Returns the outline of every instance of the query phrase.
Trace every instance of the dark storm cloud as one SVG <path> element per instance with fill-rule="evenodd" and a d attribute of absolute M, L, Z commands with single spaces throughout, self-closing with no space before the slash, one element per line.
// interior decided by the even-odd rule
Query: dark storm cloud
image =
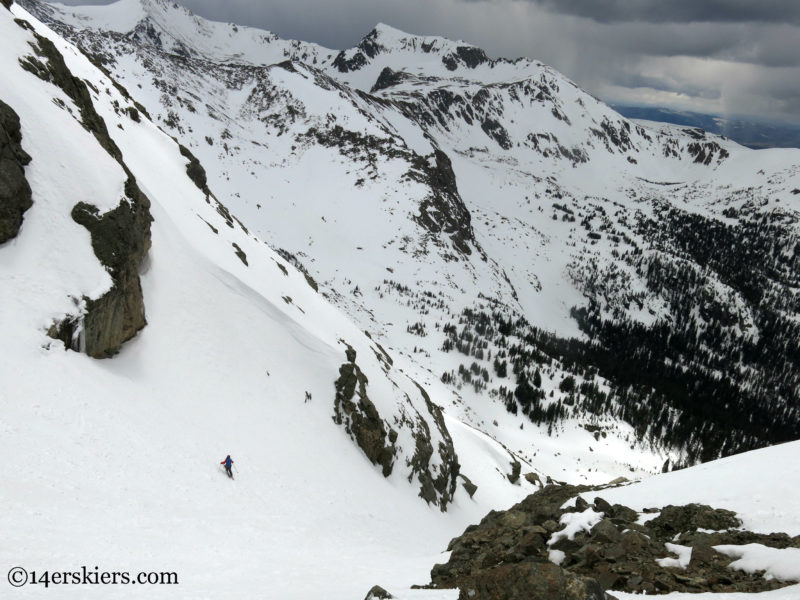
<path fill-rule="evenodd" d="M 800 23 L 800 4 L 795 0 L 608 0 L 604 1 L 590 0 L 527 0 L 553 12 L 587 18 L 600 22 L 709 22 L 753 22 Z"/>
<path fill-rule="evenodd" d="M 652 90 L 668 92 L 687 96 L 697 98 L 716 100 L 721 97 L 721 92 L 716 89 L 709 89 L 702 86 L 683 81 L 678 81 L 663 77 L 657 77 L 633 73 L 621 72 L 610 78 L 610 82 L 618 86 L 629 88 L 647 88 Z"/>
<path fill-rule="evenodd" d="M 583 37 L 582 44 L 596 48 L 602 48 L 619 56 L 657 56 L 668 57 L 687 56 L 761 65 L 769 67 L 782 67 L 800 64 L 800 29 L 786 24 L 740 23 L 713 24 L 709 23 L 663 24 L 639 23 L 590 24 L 580 23 L 576 25 Z"/>

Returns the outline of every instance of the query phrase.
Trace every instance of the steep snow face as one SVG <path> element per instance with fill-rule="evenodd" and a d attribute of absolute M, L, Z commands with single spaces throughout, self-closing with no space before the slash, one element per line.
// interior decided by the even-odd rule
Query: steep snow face
<path fill-rule="evenodd" d="M 270 32 L 243 26 L 209 21 L 195 15 L 185 8 L 168 0 L 119 0 L 110 7 L 106 5 L 90 6 L 66 6 L 58 4 L 36 6 L 41 16 L 56 20 L 70 27 L 123 34 L 130 34 L 137 43 L 146 44 L 167 52 L 220 62 L 236 61 L 254 65 L 275 63 L 287 60 L 301 60 L 311 64 L 320 61 L 327 63 L 332 61 L 336 53 L 316 44 L 282 39 Z"/>
<path fill-rule="evenodd" d="M 439 412 L 439 390 L 423 391 L 384 350 L 311 287 L 308 278 L 248 231 L 220 204 L 187 177 L 187 159 L 174 141 L 138 111 L 132 101 L 77 50 L 15 5 L 13 14 L 0 8 L 0 51 L 7 67 L 0 85 L 0 95 L 21 117 L 23 149 L 33 158 L 26 170 L 34 200 L 18 236 L 0 247 L 0 328 L 2 332 L 0 450 L 8 458 L 0 468 L 3 483 L 0 562 L 39 571 L 100 566 L 102 570 L 175 571 L 181 584 L 168 590 L 170 597 L 255 597 L 266 589 L 281 598 L 348 597 L 364 593 L 379 578 L 391 585 L 425 580 L 430 562 L 452 536 L 491 507 L 508 505 L 535 488 L 525 480 L 509 483 L 512 456 L 495 441 Z M 103 214 L 121 202 L 127 173 L 83 126 L 81 110 L 60 88 L 24 69 L 18 60 L 35 56 L 33 31 L 14 22 L 17 16 L 54 44 L 77 80 L 87 82 L 88 96 L 120 150 L 124 163 L 152 204 L 152 245 L 141 274 L 148 325 L 111 360 L 95 361 L 46 336 L 51 323 L 107 290 L 110 277 L 93 253 L 88 232 L 70 217 L 73 205 L 88 200 Z M 386 432 L 392 429 L 391 475 L 359 445 L 353 419 L 368 398 Z M 334 423 L 336 402 L 352 400 L 339 384 L 343 371 L 356 374 L 355 409 Z M 472 500 L 457 480 L 439 481 L 456 459 L 479 490 Z M 234 456 L 237 479 L 229 482 L 218 463 L 228 452 Z M 63 586 L 58 597 L 83 598 L 84 586 Z M 135 590 L 116 588 L 114 594 L 126 598 Z M 449 493 L 448 513 L 439 511 Z"/>
<path fill-rule="evenodd" d="M 633 226 L 640 219 L 661 219 L 667 197 L 688 216 L 734 224 L 742 213 L 795 238 L 797 154 L 740 152 L 722 140 L 695 140 L 697 132 L 646 134 L 674 151 L 667 181 L 617 167 L 647 154 L 618 149 L 619 126 L 604 132 L 610 147 L 556 178 L 555 145 L 506 156 L 496 137 L 450 115 L 431 116 L 422 101 L 410 107 L 387 91 L 367 95 L 342 83 L 333 70 L 297 62 L 216 64 L 206 56 L 234 56 L 219 24 L 209 24 L 156 1 L 77 10 L 76 24 L 102 23 L 95 31 L 72 31 L 85 50 L 102 59 L 155 117 L 147 120 L 128 96 L 77 50 L 18 7 L 13 12 L 57 45 L 73 75 L 88 82 L 89 96 L 152 207 L 152 247 L 140 273 L 149 325 L 112 360 L 94 361 L 47 337 L 49 325 L 109 289 L 109 275 L 93 254 L 88 234 L 69 214 L 81 199 L 107 212 L 122 200 L 126 173 L 81 125 L 80 109 L 58 88 L 17 65 L 32 53 L 32 34 L 0 8 L 0 50 L 6 62 L 0 97 L 19 113 L 34 200 L 18 237 L 0 247 L 3 413 L 0 422 L 3 482 L 1 562 L 40 570 L 106 562 L 101 568 L 178 572 L 181 586 L 170 597 L 258 597 L 266 590 L 280 598 L 358 597 L 376 582 L 402 589 L 423 581 L 449 539 L 491 508 L 506 507 L 536 488 L 522 475 L 531 470 L 563 480 L 602 482 L 616 475 L 657 470 L 669 455 L 642 442 L 642 433 L 619 417 L 631 411 L 615 397 L 602 407 L 615 382 L 590 370 L 571 371 L 556 341 L 544 339 L 527 322 L 575 332 L 569 309 L 589 298 L 607 315 L 624 308 L 645 324 L 670 313 L 670 290 L 653 291 L 637 264 L 614 260 L 624 244 L 669 257 L 668 248 L 645 245 L 661 232 Z M 760 324 L 730 278 L 708 282 L 703 292 L 735 312 L 731 328 L 749 337 Z M 171 40 L 193 41 L 190 24 L 208 32 L 205 54 L 135 28 L 164 9 L 161 25 Z M 206 167 L 212 195 L 187 178 L 187 157 L 158 124 L 188 145 Z M 541 393 L 540 401 L 504 392 L 528 379 Z M 478 489 L 471 499 L 455 476 L 454 459 Z M 231 452 L 238 479 L 228 482 L 217 463 Z M 530 423 L 530 415 L 565 410 L 555 422 Z M 86 588 L 61 586 L 58 597 L 84 597 Z M 777 280 L 793 267 L 791 252 L 773 273 Z M 514 374 L 513 356 L 537 356 Z M 588 417 L 580 405 L 582 394 L 596 404 Z M 359 414 L 374 435 L 358 437 Z M 476 136 L 472 151 L 453 131 Z M 58 15 L 45 5 L 29 3 L 44 17 Z M 689 246 L 679 248 L 683 261 L 693 257 Z M 741 496 L 752 489 L 724 483 Z M 768 471 L 754 458 L 752 471 Z"/>
<path fill-rule="evenodd" d="M 800 345 L 797 321 L 798 201 L 800 152 L 759 153 L 697 130 L 648 126 L 626 120 L 563 76 L 535 60 L 494 60 L 467 43 L 410 35 L 380 24 L 355 48 L 336 53 L 253 30 L 206 21 L 159 0 L 78 10 L 22 0 L 23 4 L 110 69 L 166 130 L 179 137 L 206 167 L 211 186 L 250 231 L 312 276 L 327 296 L 395 356 L 405 356 L 407 374 L 445 398 L 448 412 L 496 438 L 520 456 L 582 480 L 601 481 L 628 469 L 656 471 L 666 462 L 694 461 L 797 436 L 800 421 L 797 405 L 798 371 L 791 358 Z M 715 406 L 712 425 L 701 406 Z"/>
<path fill-rule="evenodd" d="M 394 355 L 405 355 L 413 379 L 447 397 L 447 410 L 526 457 L 596 482 L 630 468 L 657 471 L 667 460 L 691 462 L 796 436 L 800 421 L 797 405 L 798 372 L 791 359 L 800 343 L 797 322 L 797 198 L 799 153 L 759 154 L 696 130 L 651 128 L 628 121 L 550 68 L 531 60 L 491 60 L 469 44 L 409 35 L 381 24 L 354 49 L 333 53 L 242 28 L 206 22 L 172 5 L 141 3 L 148 16 L 127 31 L 91 27 L 84 11 L 81 22 L 36 0 L 22 2 L 112 70 L 161 125 L 182 140 L 205 164 L 212 187 L 247 227 L 316 279 L 324 293 Z M 579 441 L 565 465 L 564 444 L 574 435 Z M 711 425 L 702 406 L 715 406 Z"/>

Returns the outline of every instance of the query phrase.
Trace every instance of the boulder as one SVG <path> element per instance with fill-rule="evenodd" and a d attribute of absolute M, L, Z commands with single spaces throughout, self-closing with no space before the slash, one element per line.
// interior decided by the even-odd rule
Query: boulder
<path fill-rule="evenodd" d="M 477 490 L 478 486 L 472 483 L 470 479 L 462 474 L 458 474 L 462 479 L 462 486 L 468 494 L 471 499 Z"/>
<path fill-rule="evenodd" d="M 714 509 L 710 506 L 697 504 L 690 504 L 683 506 L 677 506 L 669 505 L 663 508 L 660 515 L 646 524 L 646 528 L 662 539 L 671 540 L 676 534 L 691 531 L 695 531 L 699 528 L 714 530 L 723 530 L 740 526 L 741 522 L 732 511 L 721 509 Z"/>
<path fill-rule="evenodd" d="M 617 527 L 613 524 L 611 520 L 606 518 L 594 525 L 591 530 L 590 535 L 593 541 L 603 543 L 614 543 L 619 542 L 621 538 L 621 534 Z"/>
<path fill-rule="evenodd" d="M 366 596 L 364 600 L 389 600 L 395 597 L 379 585 L 374 585 L 369 591 Z"/>
<path fill-rule="evenodd" d="M 0 100 L 0 244 L 16 237 L 23 222 L 23 215 L 32 205 L 32 192 L 25 175 L 24 166 L 30 162 L 31 158 L 22 148 L 21 143 L 22 138 L 19 117 L 11 107 Z"/>
<path fill-rule="evenodd" d="M 638 518 L 638 513 L 632 509 L 619 504 L 614 504 L 611 508 L 610 515 L 615 522 L 630 523 L 636 522 Z"/>
<path fill-rule="evenodd" d="M 532 484 L 537 485 L 541 485 L 541 480 L 538 474 L 531 472 L 530 473 L 526 473 L 524 476 L 527 481 Z"/>
<path fill-rule="evenodd" d="M 520 563 L 500 565 L 477 573 L 473 586 L 460 588 L 459 600 L 605 600 L 605 594 L 596 581 L 576 576 L 549 562 L 539 562 L 528 561 Z"/>
<path fill-rule="evenodd" d="M 605 513 L 608 516 L 610 516 L 612 511 L 612 505 L 600 497 L 596 497 L 594 500 L 594 506 L 596 511 Z"/>
<path fill-rule="evenodd" d="M 705 567 L 714 564 L 718 559 L 723 557 L 723 555 L 715 551 L 712 547 L 702 544 L 697 544 L 692 547 L 692 553 L 689 565 L 689 569 L 690 571 L 700 567 Z"/>
<path fill-rule="evenodd" d="M 519 480 L 521 469 L 521 465 L 518 460 L 514 460 L 511 464 L 512 469 L 511 473 L 507 475 L 508 478 L 511 483 L 515 483 Z"/>

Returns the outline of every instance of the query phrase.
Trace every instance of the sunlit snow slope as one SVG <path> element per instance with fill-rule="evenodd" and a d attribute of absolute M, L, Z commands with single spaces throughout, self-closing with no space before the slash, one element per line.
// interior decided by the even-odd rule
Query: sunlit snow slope
<path fill-rule="evenodd" d="M 800 437 L 800 244 L 800 151 L 752 151 L 704 131 L 628 121 L 561 74 L 533 59 L 493 59 L 470 43 L 409 34 L 380 23 L 353 48 L 337 51 L 238 25 L 210 22 L 167 0 L 125 0 L 101 7 L 69 7 L 33 0 L 19 2 L 109 70 L 160 125 L 201 159 L 213 190 L 249 230 L 318 282 L 320 291 L 404 365 L 404 371 L 429 390 L 450 415 L 484 432 L 542 470 L 569 481 L 600 483 L 621 474 L 653 472 Z"/>
<path fill-rule="evenodd" d="M 424 422 L 434 448 L 428 469 L 437 474 L 441 434 L 419 388 L 396 367 L 387 365 L 379 348 L 308 284 L 305 277 L 227 215 L 190 180 L 177 144 L 143 116 L 136 123 L 126 110 L 133 105 L 85 57 L 15 5 L 13 14 L 0 7 L 0 52 L 4 61 L 0 97 L 19 114 L 23 146 L 33 159 L 25 170 L 34 198 L 18 236 L 0 247 L 0 329 L 3 341 L 0 364 L 0 452 L 5 458 L 0 467 L 0 564 L 35 570 L 79 570 L 82 565 L 109 571 L 177 571 L 180 585 L 147 589 L 148 597 L 222 598 L 337 598 L 362 596 L 377 580 L 405 587 L 426 579 L 430 563 L 451 536 L 492 507 L 507 505 L 535 488 L 526 482 L 509 484 L 510 454 L 486 436 L 446 418 L 463 470 L 480 487 L 473 501 L 459 484 L 447 513 L 419 498 L 419 473 L 412 470 L 415 436 Z M 148 325 L 112 359 L 98 360 L 68 350 L 45 334 L 52 323 L 109 288 L 109 277 L 93 253 L 88 232 L 69 216 L 77 201 L 93 202 L 102 213 L 123 202 L 126 173 L 81 125 L 78 108 L 61 89 L 23 69 L 17 59 L 33 55 L 36 38 L 12 18 L 21 17 L 56 45 L 74 75 L 90 83 L 92 101 L 151 205 L 153 243 L 141 273 Z M 350 345 L 367 379 L 369 397 L 397 434 L 393 474 L 386 479 L 333 419 L 334 382 Z M 86 587 L 65 586 L 40 592 L 64 598 L 85 598 Z M 226 478 L 218 462 L 231 452 L 236 463 L 236 480 Z M 102 597 L 126 597 L 137 589 L 104 587 Z M 40 585 L 2 593 L 35 596 Z"/>

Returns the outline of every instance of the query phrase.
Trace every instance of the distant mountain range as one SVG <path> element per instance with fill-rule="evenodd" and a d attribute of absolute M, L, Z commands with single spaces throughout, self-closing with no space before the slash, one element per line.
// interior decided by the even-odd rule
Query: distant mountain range
<path fill-rule="evenodd" d="M 795 124 L 721 117 L 721 116 L 659 108 L 611 104 L 611 106 L 621 114 L 629 118 L 663 122 L 685 126 L 697 127 L 709 132 L 725 136 L 745 146 L 756 149 L 765 148 L 800 148 L 800 125 Z"/>
<path fill-rule="evenodd" d="M 398 372 L 409 374 L 447 414 L 487 434 L 525 460 L 543 464 L 543 447 L 562 432 L 601 426 L 607 438 L 584 431 L 583 452 L 567 467 L 560 442 L 551 457 L 557 469 L 602 481 L 620 472 L 596 473 L 619 459 L 614 444 L 637 450 L 622 467 L 650 470 L 709 459 L 800 437 L 800 263 L 800 151 L 756 152 L 697 127 L 632 122 L 535 59 L 491 60 L 479 47 L 439 37 L 419 37 L 380 23 L 352 49 L 335 50 L 246 27 L 207 21 L 166 0 L 125 0 L 103 7 L 65 7 L 32 0 L 18 3 L 81 51 L 142 107 L 135 110 L 180 142 L 198 187 L 212 190 L 226 216 L 225 228 L 210 227 L 206 235 L 241 227 L 314 281 L 318 291 L 385 349 Z M 395 442 L 430 412 L 415 384 L 406 394 L 423 402 L 414 411 L 392 393 L 380 396 L 373 438 L 382 444 L 358 444 L 389 475 L 393 462 L 406 465 L 411 480 L 424 469 L 415 463 L 416 442 Z M 355 349 L 370 399 L 383 376 L 382 358 L 368 372 L 365 357 L 384 356 L 368 337 L 360 351 L 352 337 L 335 334 Z M 425 485 L 427 497 L 443 508 L 451 501 L 457 469 L 447 469 L 448 486 Z M 228 253 L 250 273 L 255 256 L 238 237 L 229 240 Z M 334 420 L 349 433 L 359 429 L 346 421 L 347 406 L 336 400 Z M 450 463 L 448 443 L 435 464 Z M 24 54 L 26 69 L 42 70 Z M 98 91 L 109 86 L 96 74 Z M 431 416 L 430 432 L 441 429 Z M 462 458 L 464 474 L 474 469 Z"/>
<path fill-rule="evenodd" d="M 139 575 L 169 577 L 171 598 L 359 598 L 375 582 L 400 590 L 397 600 L 605 600 L 633 592 L 772 589 L 800 578 L 798 443 L 711 465 L 709 460 L 800 438 L 800 149 L 753 150 L 698 127 L 628 119 L 536 59 L 493 59 L 466 42 L 409 34 L 380 23 L 352 49 L 329 49 L 266 31 L 202 19 L 171 0 L 118 0 L 113 5 L 69 7 L 39 0 L 0 0 L 0 565 L 151 569 Z M 749 568 L 763 573 L 730 573 L 739 563 L 714 548 L 736 548 Z M 650 484 L 605 487 L 669 470 Z M 85 590 L 69 584 L 58 598 L 85 598 Z M 22 566 L 8 572 L 8 583 L 26 585 Z M 228 479 L 219 461 L 229 453 L 235 480 Z M 30 572 L 30 583 L 47 585 L 48 572 Z M 798 600 L 797 586 L 769 600 Z"/>

